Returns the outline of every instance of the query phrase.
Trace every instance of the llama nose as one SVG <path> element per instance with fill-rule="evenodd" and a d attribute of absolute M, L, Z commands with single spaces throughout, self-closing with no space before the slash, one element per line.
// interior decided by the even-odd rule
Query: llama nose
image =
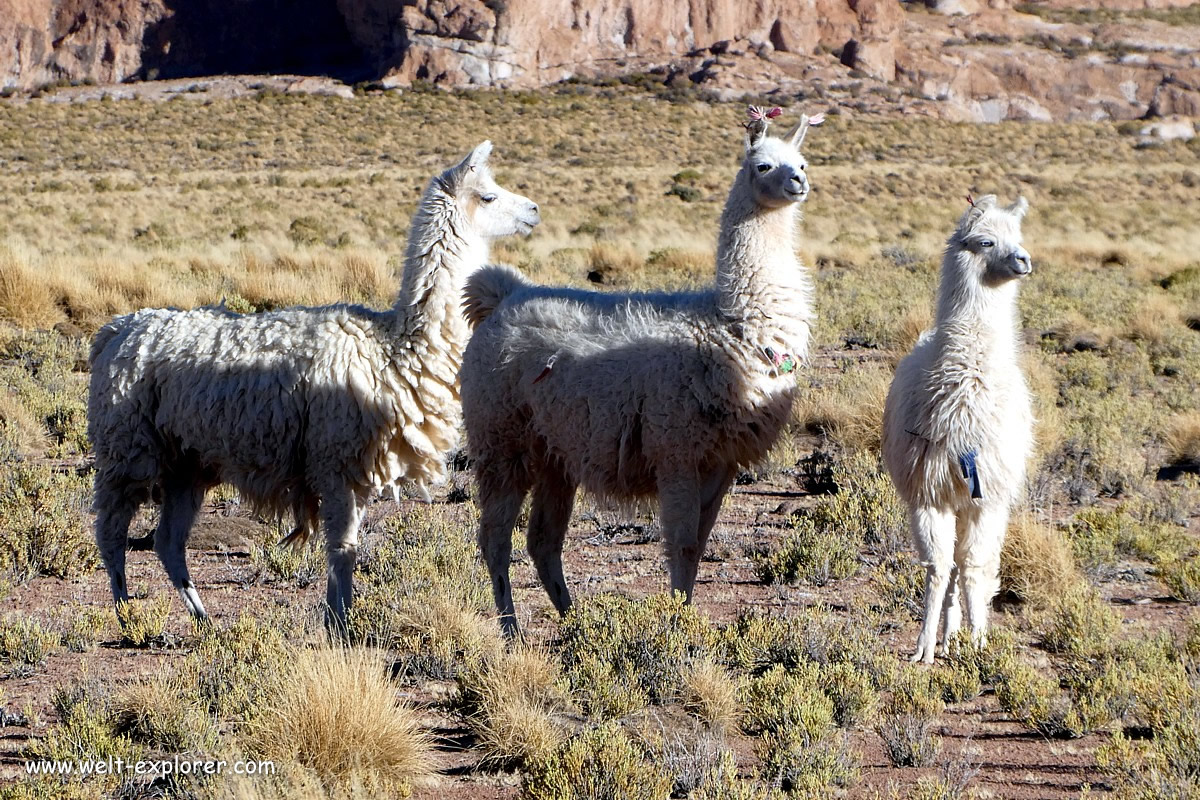
<path fill-rule="evenodd" d="M 1017 274 L 1022 276 L 1030 274 L 1032 270 L 1032 264 L 1030 256 L 1024 252 L 1019 252 L 1014 254 L 1015 265 L 1014 270 Z"/>

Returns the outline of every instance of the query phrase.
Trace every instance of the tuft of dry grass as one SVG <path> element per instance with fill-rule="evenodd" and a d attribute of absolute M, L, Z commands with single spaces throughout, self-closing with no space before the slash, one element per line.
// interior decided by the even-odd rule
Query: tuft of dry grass
<path fill-rule="evenodd" d="M 1041 523 L 1028 514 L 1018 514 L 1011 519 L 1001 555 L 1001 589 L 1018 597 L 1036 607 L 1044 608 L 1071 589 L 1085 581 L 1074 559 L 1070 543 L 1053 527 Z"/>
<path fill-rule="evenodd" d="M 793 417 L 800 427 L 812 433 L 821 434 L 846 449 L 878 452 L 881 440 L 883 406 L 891 380 L 891 371 L 878 363 L 846 363 L 842 372 L 829 382 L 812 376 L 803 376 L 799 379 L 802 383 L 800 396 L 794 406 Z"/>
<path fill-rule="evenodd" d="M 1144 342 L 1150 345 L 1162 345 L 1170 335 L 1172 328 L 1178 328 L 1181 316 L 1178 306 L 1167 297 L 1160 295 L 1152 295 L 1145 298 L 1130 318 L 1128 326 L 1128 334 L 1131 339 Z"/>
<path fill-rule="evenodd" d="M 1166 447 L 1173 463 L 1200 465 L 1200 411 L 1192 411 L 1177 415 L 1170 420 L 1165 439 Z"/>
<path fill-rule="evenodd" d="M 702 659 L 691 664 L 684 672 L 681 696 L 683 708 L 715 730 L 731 729 L 737 721 L 741 708 L 739 700 L 739 682 L 720 665 L 709 659 Z"/>
<path fill-rule="evenodd" d="M 465 669 L 459 676 L 460 701 L 469 726 L 474 731 L 483 754 L 482 763 L 503 768 L 528 766 L 550 757 L 565 742 L 566 730 L 558 711 L 565 705 L 557 684 L 560 676 L 558 666 L 545 651 L 530 647 L 518 647 L 508 652 L 500 651 Z"/>
<path fill-rule="evenodd" d="M 415 711 L 398 701 L 394 685 L 389 680 L 379 655 L 364 649 L 324 648 L 297 652 L 289 668 L 274 676 L 261 715 L 251 723 L 249 740 L 265 756 L 312 769 L 327 787 L 366 786 L 393 786 L 406 789 L 429 774 L 431 767 L 430 740 L 421 729 Z"/>
<path fill-rule="evenodd" d="M 644 262 L 637 252 L 627 246 L 619 245 L 603 242 L 597 242 L 586 252 L 585 265 L 588 271 L 587 279 L 591 282 L 608 286 L 627 286 L 636 280 L 638 271 L 643 267 Z"/>
<path fill-rule="evenodd" d="M 6 319 L 22 328 L 46 328 L 63 319 L 64 315 L 57 305 L 53 294 L 47 292 L 42 278 L 28 262 L 6 248 L 0 250 L 0 319 Z"/>
<path fill-rule="evenodd" d="M 897 355 L 897 361 L 912 350 L 922 333 L 933 326 L 933 314 L 930 307 L 923 305 L 909 308 L 902 315 L 896 326 L 896 339 L 894 344 Z"/>

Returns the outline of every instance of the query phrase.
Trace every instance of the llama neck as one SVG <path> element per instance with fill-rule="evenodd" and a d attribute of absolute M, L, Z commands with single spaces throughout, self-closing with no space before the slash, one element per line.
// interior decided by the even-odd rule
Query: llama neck
<path fill-rule="evenodd" d="M 972 268 L 965 261 L 972 256 L 961 251 L 952 251 L 944 257 L 937 305 L 935 343 L 941 355 L 991 363 L 1016 361 L 1018 352 L 1017 281 L 1012 279 L 998 286 L 990 287 L 981 284 Z"/>
<path fill-rule="evenodd" d="M 423 342 L 436 344 L 436 351 L 448 345 L 456 367 L 469 334 L 467 324 L 460 311 L 462 289 L 469 273 L 486 263 L 488 256 L 488 241 L 473 232 L 454 200 L 434 184 L 428 189 L 415 216 L 407 245 L 402 284 L 393 308 L 395 336 L 407 339 L 416 349 Z"/>
<path fill-rule="evenodd" d="M 810 287 L 808 277 L 796 258 L 793 246 L 797 209 L 793 203 L 780 208 L 765 208 L 755 203 L 742 174 L 741 173 L 722 214 L 717 253 L 717 287 L 719 308 L 723 317 L 742 324 L 749 335 L 759 338 L 774 337 L 800 354 L 807 349 Z"/>

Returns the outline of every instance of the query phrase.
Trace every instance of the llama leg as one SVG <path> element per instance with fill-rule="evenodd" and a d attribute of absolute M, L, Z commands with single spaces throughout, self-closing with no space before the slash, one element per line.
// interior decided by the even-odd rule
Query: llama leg
<path fill-rule="evenodd" d="M 344 639 L 348 636 L 347 615 L 352 604 L 352 577 L 357 558 L 358 528 L 361 517 L 359 509 L 360 499 L 351 488 L 343 486 L 339 490 L 323 493 L 320 506 L 320 515 L 326 538 L 327 570 L 326 627 L 330 634 Z"/>
<path fill-rule="evenodd" d="M 660 518 L 663 538 L 667 553 L 671 590 L 683 593 L 690 604 L 700 555 L 699 531 L 702 512 L 699 482 L 683 479 L 659 482 Z"/>
<path fill-rule="evenodd" d="M 951 641 L 957 634 L 961 627 L 962 620 L 961 585 L 961 573 L 955 564 L 951 568 L 949 584 L 942 610 L 942 638 L 941 655 L 948 656 Z"/>
<path fill-rule="evenodd" d="M 954 547 L 956 528 L 954 515 L 950 512 L 937 510 L 930 507 L 923 507 L 912 510 L 912 527 L 914 542 L 920 558 L 927 571 L 924 604 L 924 613 L 916 650 L 911 660 L 932 663 L 935 655 L 938 629 L 946 594 L 950 587 L 952 570 L 954 565 Z"/>
<path fill-rule="evenodd" d="M 557 470 L 547 469 L 540 474 L 539 482 L 534 491 L 527 534 L 527 546 L 541 582 L 557 611 L 564 615 L 572 603 L 563 573 L 561 553 L 575 498 L 576 487 Z"/>
<path fill-rule="evenodd" d="M 98 474 L 95 487 L 95 499 L 94 506 L 96 510 L 95 536 L 102 561 L 108 574 L 114 603 L 118 607 L 129 599 L 125 570 L 129 525 L 140 503 L 131 499 L 129 488 L 116 482 L 102 480 Z"/>
<path fill-rule="evenodd" d="M 721 507 L 736 475 L 736 471 L 732 469 L 720 468 L 708 475 L 701 487 L 701 509 L 694 557 L 689 566 L 690 578 L 688 596 L 691 596 L 698 571 L 699 562 L 706 548 L 707 542 L 715 523 Z"/>
<path fill-rule="evenodd" d="M 164 478 L 162 487 L 163 495 L 160 521 L 155 534 L 155 551 L 163 565 L 172 584 L 180 594 L 189 613 L 197 620 L 207 620 L 207 614 L 190 577 L 186 561 L 186 542 L 192 526 L 204 500 L 205 486 L 196 482 L 193 475 L 172 475 Z"/>
<path fill-rule="evenodd" d="M 508 639 L 515 639 L 519 634 L 509 577 L 512 531 L 527 491 L 526 487 L 510 488 L 501 481 L 480 474 L 478 478 L 481 516 L 478 538 L 482 557 L 487 567 L 492 585 L 494 599 L 504 634 Z"/>
<path fill-rule="evenodd" d="M 965 529 L 966 537 L 959 542 L 956 554 L 962 582 L 963 601 L 965 606 L 966 620 L 975 641 L 980 644 L 986 643 L 990 605 L 999 588 L 1000 555 L 1007 530 L 1009 512 L 1006 506 L 983 508 L 972 516 Z"/>

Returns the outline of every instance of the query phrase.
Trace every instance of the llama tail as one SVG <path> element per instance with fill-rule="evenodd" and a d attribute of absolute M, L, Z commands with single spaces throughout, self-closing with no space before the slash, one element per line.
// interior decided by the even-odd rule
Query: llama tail
<path fill-rule="evenodd" d="M 464 289 L 463 309 L 465 317 L 473 329 L 481 325 L 512 292 L 531 284 L 519 271 L 509 266 L 501 265 L 488 265 L 471 274 Z"/>

